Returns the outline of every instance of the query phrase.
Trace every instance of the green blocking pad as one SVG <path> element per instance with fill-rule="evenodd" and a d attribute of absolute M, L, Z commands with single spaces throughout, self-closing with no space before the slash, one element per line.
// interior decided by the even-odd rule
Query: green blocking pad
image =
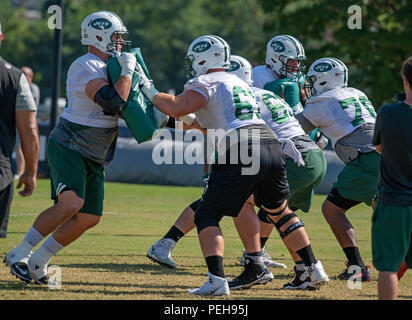
<path fill-rule="evenodd" d="M 156 123 L 153 112 L 153 106 L 150 100 L 146 98 L 139 88 L 139 76 L 137 71 L 135 71 L 132 80 L 131 90 L 129 96 L 121 113 L 129 129 L 138 143 L 141 143 L 152 138 L 154 131 L 158 129 Z M 121 72 L 121 68 L 116 57 L 111 57 L 107 63 L 109 76 L 112 82 L 115 83 L 119 77 Z M 149 74 L 141 53 L 140 48 L 134 48 L 129 51 L 136 57 L 137 63 L 139 63 L 147 76 L 150 80 Z"/>

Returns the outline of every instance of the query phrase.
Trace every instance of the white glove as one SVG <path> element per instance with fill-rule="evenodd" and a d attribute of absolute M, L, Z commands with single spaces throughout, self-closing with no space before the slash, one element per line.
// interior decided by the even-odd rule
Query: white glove
<path fill-rule="evenodd" d="M 127 77 L 130 79 L 132 79 L 136 64 L 136 58 L 133 54 L 125 52 L 124 52 L 117 56 L 117 59 L 121 67 L 121 74 L 119 75 Z"/>
<path fill-rule="evenodd" d="M 292 158 L 297 165 L 299 166 L 303 166 L 306 164 L 305 163 L 301 154 L 297 149 L 292 140 L 288 139 L 281 138 L 277 139 L 282 143 L 282 149 L 283 153 Z"/>
<path fill-rule="evenodd" d="M 140 78 L 139 81 L 139 87 L 140 89 L 147 98 L 151 101 L 153 101 L 154 97 L 158 94 L 160 93 L 155 87 L 153 83 L 153 81 L 148 79 L 139 63 L 136 63 L 136 69 L 138 73 Z"/>
<path fill-rule="evenodd" d="M 178 118 L 179 121 L 183 121 L 186 125 L 191 126 L 195 122 L 196 116 L 195 114 L 191 113 L 190 114 L 184 115 Z"/>

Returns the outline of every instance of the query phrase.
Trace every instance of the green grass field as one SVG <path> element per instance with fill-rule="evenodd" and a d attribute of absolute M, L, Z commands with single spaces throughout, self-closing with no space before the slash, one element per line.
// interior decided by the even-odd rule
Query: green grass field
<path fill-rule="evenodd" d="M 106 183 L 106 193 L 103 217 L 99 225 L 85 233 L 80 239 L 61 251 L 51 261 L 50 265 L 59 265 L 62 271 L 62 287 L 58 290 L 51 290 L 46 286 L 26 284 L 15 278 L 3 263 L 0 268 L 0 300 L 28 299 L 40 300 L 47 299 L 70 300 L 111 299 L 158 300 L 211 299 L 186 295 L 186 289 L 201 286 L 206 279 L 207 270 L 201 254 L 196 231 L 192 230 L 187 236 L 180 240 L 174 251 L 174 259 L 180 266 L 172 271 L 150 261 L 146 256 L 146 252 L 153 243 L 165 234 L 183 209 L 202 194 L 202 188 Z M 266 248 L 273 258 L 288 265 L 287 269 L 272 269 L 275 279 L 266 285 L 254 287 L 248 290 L 232 291 L 230 296 L 217 299 L 309 299 L 354 300 L 377 299 L 377 271 L 372 268 L 373 282 L 363 283 L 361 289 L 349 289 L 347 282 L 332 279 L 345 269 L 345 257 L 322 215 L 320 209 L 325 196 L 316 196 L 310 214 L 299 214 L 305 225 L 316 256 L 322 263 L 331 280 L 328 284 L 315 291 L 285 291 L 280 289 L 284 283 L 288 281 L 288 273 L 293 270 L 293 263 L 278 234 L 274 232 L 268 242 Z M 49 180 L 39 180 L 35 194 L 29 198 L 21 198 L 16 191 L 11 210 L 7 239 L 0 239 L 0 253 L 2 261 L 7 252 L 19 244 L 39 213 L 53 203 L 49 198 Z M 243 270 L 237 262 L 243 248 L 230 218 L 223 218 L 221 225 L 225 240 L 225 272 L 227 277 L 235 277 Z M 371 210 L 367 206 L 361 205 L 349 211 L 350 220 L 355 227 L 362 256 L 367 264 L 372 265 L 371 256 L 370 224 Z M 399 299 L 412 299 L 412 274 L 408 271 L 400 282 Z"/>

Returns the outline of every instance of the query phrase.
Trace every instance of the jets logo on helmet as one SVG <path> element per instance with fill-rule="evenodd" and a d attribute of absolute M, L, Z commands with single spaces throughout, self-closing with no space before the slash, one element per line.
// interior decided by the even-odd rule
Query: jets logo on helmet
<path fill-rule="evenodd" d="M 285 46 L 279 41 L 272 41 L 271 46 L 275 52 L 281 52 L 285 51 Z"/>
<path fill-rule="evenodd" d="M 251 86 L 253 84 L 252 75 L 252 67 L 248 60 L 240 56 L 235 55 L 231 55 L 230 62 L 230 68 L 226 70 L 227 72 L 235 74 L 237 76 Z"/>
<path fill-rule="evenodd" d="M 211 45 L 210 43 L 205 41 L 202 41 L 198 43 L 193 47 L 193 51 L 196 52 L 203 52 L 207 50 L 211 47 Z"/>
<path fill-rule="evenodd" d="M 112 24 L 109 20 L 100 18 L 99 18 L 95 20 L 91 20 L 90 25 L 94 28 L 101 30 L 104 29 L 109 29 L 112 25 Z"/>
<path fill-rule="evenodd" d="M 307 78 L 309 79 L 311 92 L 312 95 L 317 95 L 329 90 L 339 87 L 346 87 L 348 83 L 348 70 L 346 66 L 343 62 L 338 59 L 334 58 L 322 58 L 315 61 L 311 66 L 307 74 Z"/>
<path fill-rule="evenodd" d="M 130 41 L 126 41 L 124 38 L 128 31 L 119 16 L 112 12 L 108 11 L 98 11 L 87 16 L 83 21 L 81 25 L 81 37 L 82 35 L 81 43 L 84 45 L 94 46 L 101 51 L 108 54 L 113 55 L 119 54 L 122 47 L 130 44 Z"/>
<path fill-rule="evenodd" d="M 241 66 L 237 61 L 233 60 L 233 56 L 232 54 L 230 64 L 230 68 L 225 71 L 230 72 L 232 72 L 239 69 Z"/>
<path fill-rule="evenodd" d="M 206 35 L 195 39 L 190 45 L 186 57 L 186 72 L 188 79 L 205 74 L 206 74 L 209 69 L 215 69 L 219 68 L 228 69 L 230 66 L 230 48 L 226 41 L 220 37 L 213 35 Z"/>
<path fill-rule="evenodd" d="M 284 78 L 288 78 L 293 79 L 299 77 L 304 70 L 305 66 L 302 61 L 306 58 L 303 46 L 297 39 L 291 36 L 287 35 L 280 35 L 276 36 L 269 41 L 267 45 L 266 58 L 266 64 L 275 72 L 280 76 Z M 288 64 L 288 60 L 293 60 L 297 61 L 297 66 L 293 66 Z"/>

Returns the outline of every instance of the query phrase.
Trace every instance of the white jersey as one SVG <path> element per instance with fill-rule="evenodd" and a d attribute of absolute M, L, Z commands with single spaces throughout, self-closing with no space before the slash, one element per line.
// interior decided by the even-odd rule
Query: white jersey
<path fill-rule="evenodd" d="M 376 113 L 371 103 L 365 94 L 361 91 L 354 88 L 337 88 L 327 91 L 317 96 L 311 97 L 306 104 L 302 115 L 322 131 L 331 141 L 334 148 L 337 141 L 353 132 L 361 125 L 365 123 L 375 123 Z"/>
<path fill-rule="evenodd" d="M 271 92 L 266 90 L 255 87 L 251 87 L 259 106 L 262 118 L 266 123 L 279 138 L 287 139 L 291 139 L 297 136 L 300 136 L 305 134 L 298 121 L 294 116 L 292 108 L 283 100 Z"/>
<path fill-rule="evenodd" d="M 254 124 L 266 124 L 261 118 L 256 100 L 249 85 L 233 74 L 225 72 L 214 72 L 193 78 L 186 83 L 184 87 L 184 92 L 191 90 L 201 93 L 207 100 L 207 105 L 195 113 L 197 120 L 202 127 L 208 129 L 224 129 L 227 133 L 238 128 Z"/>
<path fill-rule="evenodd" d="M 254 67 L 252 70 L 252 74 L 253 86 L 263 89 L 267 83 L 269 83 L 279 79 L 277 75 L 275 74 L 271 68 L 266 65 L 261 65 Z"/>
<path fill-rule="evenodd" d="M 102 78 L 108 81 L 107 65 L 105 61 L 90 53 L 87 53 L 74 61 L 71 65 L 68 72 L 66 85 L 68 102 L 62 114 L 63 119 L 79 124 L 92 127 L 111 128 L 118 126 L 118 118 L 115 116 L 105 115 L 101 106 L 100 106 L 89 98 L 85 93 L 85 89 L 88 82 L 94 79 Z"/>

